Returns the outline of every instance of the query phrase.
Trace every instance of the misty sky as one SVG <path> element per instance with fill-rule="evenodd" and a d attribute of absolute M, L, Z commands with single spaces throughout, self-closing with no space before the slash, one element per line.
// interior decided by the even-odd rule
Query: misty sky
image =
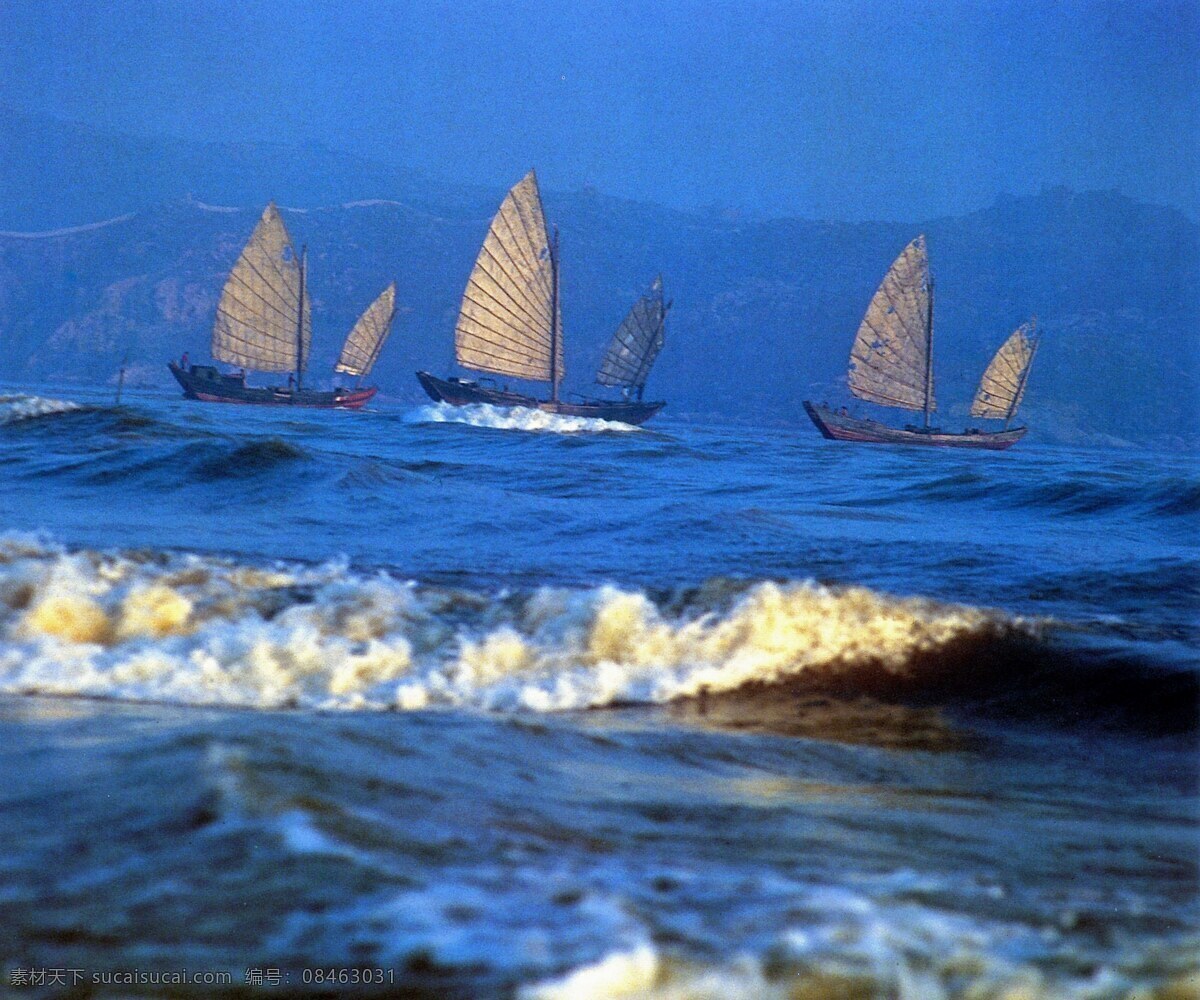
<path fill-rule="evenodd" d="M 917 219 L 983 207 L 999 193 L 1028 194 L 1047 184 L 1109 189 L 1198 212 L 1200 187 L 1195 167 L 1200 116 L 1200 2 L 923 1 L 919 2 L 579 2 L 331 2 L 307 0 L 0 0 L 0 101 L 20 110 L 126 132 L 231 141 L 319 141 L 332 148 L 420 169 L 439 178 L 504 187 L 534 164 L 546 188 L 569 189 L 590 184 L 607 193 L 682 207 L 718 205 L 760 213 L 855 219 Z"/>

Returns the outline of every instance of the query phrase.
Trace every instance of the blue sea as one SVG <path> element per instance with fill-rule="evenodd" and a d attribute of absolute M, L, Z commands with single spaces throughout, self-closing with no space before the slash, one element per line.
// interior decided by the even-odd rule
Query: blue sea
<path fill-rule="evenodd" d="M 1178 998 L 1200 996 L 1200 462 L 1178 452 L 1054 447 L 1031 437 L 1003 454 L 825 442 L 811 426 L 717 425 L 661 416 L 642 429 L 512 411 L 382 402 L 360 413 L 207 405 L 166 393 L 49 388 L 0 399 L 0 991 L 16 996 L 367 996 L 565 998 Z"/>

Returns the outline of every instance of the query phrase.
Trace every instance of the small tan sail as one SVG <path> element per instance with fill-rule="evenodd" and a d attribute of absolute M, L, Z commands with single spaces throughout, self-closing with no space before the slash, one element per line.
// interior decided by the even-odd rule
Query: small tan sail
<path fill-rule="evenodd" d="M 599 384 L 614 387 L 643 388 L 652 366 L 663 346 L 666 309 L 664 301 L 661 275 L 656 277 L 650 288 L 632 307 L 614 334 L 597 373 L 596 380 Z"/>
<path fill-rule="evenodd" d="M 924 235 L 913 240 L 894 261 L 872 298 L 852 346 L 848 376 L 850 389 L 857 397 L 886 406 L 910 410 L 935 409 L 929 352 L 930 338 L 930 305 L 931 287 Z"/>
<path fill-rule="evenodd" d="M 219 302 L 212 336 L 211 353 L 216 360 L 262 372 L 285 372 L 302 371 L 307 367 L 311 337 L 311 316 L 307 292 L 303 290 L 302 266 L 274 202 L 268 204 L 226 282 Z"/>
<path fill-rule="evenodd" d="M 1031 322 L 1023 324 L 1015 330 L 995 354 L 983 375 L 971 408 L 971 414 L 978 417 L 1009 420 L 1014 416 L 1023 398 L 1029 370 L 1036 352 L 1037 342 L 1034 336 L 1035 324 Z"/>
<path fill-rule="evenodd" d="M 361 377 L 368 375 L 375 363 L 389 334 L 395 313 L 395 284 L 391 283 L 362 314 L 348 335 L 335 368 L 336 372 L 342 372 Z"/>
<path fill-rule="evenodd" d="M 492 222 L 465 289 L 456 328 L 456 358 L 460 365 L 474 370 L 539 381 L 559 381 L 564 375 L 561 317 L 555 296 L 555 261 L 535 173 L 531 170 L 507 195 Z"/>

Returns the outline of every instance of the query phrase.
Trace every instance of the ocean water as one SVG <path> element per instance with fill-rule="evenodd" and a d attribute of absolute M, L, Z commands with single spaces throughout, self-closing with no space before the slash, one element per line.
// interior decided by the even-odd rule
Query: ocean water
<path fill-rule="evenodd" d="M 1193 455 L 1066 448 L 1029 441 L 997 454 L 846 445 L 822 440 L 811 427 L 706 426 L 661 416 L 644 429 L 478 408 L 388 405 L 357 414 L 211 406 L 156 393 L 45 392 L 0 398 L 0 960 L 12 996 L 790 997 L 1173 998 L 1200 996 L 1200 622 L 1200 469 Z"/>

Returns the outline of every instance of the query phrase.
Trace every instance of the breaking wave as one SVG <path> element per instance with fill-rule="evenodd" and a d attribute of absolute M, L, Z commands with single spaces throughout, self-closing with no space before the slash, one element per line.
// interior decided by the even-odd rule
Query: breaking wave
<path fill-rule="evenodd" d="M 561 415 L 524 407 L 501 407 L 485 404 L 454 406 L 442 402 L 419 407 L 408 415 L 408 423 L 463 423 L 479 427 L 537 432 L 572 433 L 632 432 L 640 429 L 632 425 L 607 420 Z"/>
<path fill-rule="evenodd" d="M 556 711 L 629 703 L 655 703 L 784 682 L 808 674 L 832 680 L 873 676 L 901 680 L 959 646 L 1026 632 L 1034 626 L 981 609 L 890 597 L 862 588 L 831 589 L 813 583 L 716 585 L 677 599 L 657 601 L 641 590 L 605 586 L 499 594 L 414 584 L 383 573 L 361 576 L 339 561 L 313 567 L 281 565 L 263 568 L 209 556 L 69 551 L 38 537 L 10 534 L 0 538 L 0 689 L 8 693 L 79 695 L 192 704 L 359 709 L 413 709 L 447 704 L 497 710 Z"/>
<path fill-rule="evenodd" d="M 23 395 L 0 395 L 0 425 L 18 422 L 83 409 L 79 404 L 70 401 Z"/>

